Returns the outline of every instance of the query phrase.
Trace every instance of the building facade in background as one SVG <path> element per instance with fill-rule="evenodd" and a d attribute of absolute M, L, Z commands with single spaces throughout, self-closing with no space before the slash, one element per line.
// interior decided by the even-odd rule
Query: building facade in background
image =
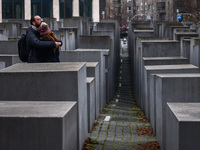
<path fill-rule="evenodd" d="M 191 0 L 193 1 L 185 0 L 136 0 L 136 13 L 137 15 L 142 14 L 147 14 L 151 16 L 152 20 L 157 21 L 168 21 L 170 22 L 177 21 L 177 14 L 182 13 L 183 17 L 186 16 L 188 17 L 188 14 L 191 14 L 197 17 L 198 17 L 199 10 L 200 6 L 200 1 L 198 0 Z M 136 17 L 137 20 L 144 19 L 146 19 L 143 17 Z"/>
<path fill-rule="evenodd" d="M 100 17 L 99 6 L 99 0 L 0 0 L 0 20 L 5 19 L 30 19 L 32 15 L 38 14 L 39 15 L 46 18 L 55 18 L 58 20 L 66 18 L 68 18 L 80 16 L 87 17 L 91 18 L 93 22 L 99 22 Z"/>
<path fill-rule="evenodd" d="M 101 4 L 101 19 L 117 19 L 119 22 L 120 26 L 127 25 L 127 24 L 130 20 L 135 14 L 135 0 L 102 0 L 100 6 Z"/>

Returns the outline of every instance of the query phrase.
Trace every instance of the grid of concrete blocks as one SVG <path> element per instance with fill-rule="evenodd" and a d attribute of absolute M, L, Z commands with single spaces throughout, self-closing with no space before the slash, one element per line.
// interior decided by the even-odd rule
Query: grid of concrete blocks
<path fill-rule="evenodd" d="M 199 110 L 200 94 L 200 75 L 199 71 L 200 63 L 200 45 L 199 30 L 190 24 L 184 26 L 180 23 L 172 23 L 156 22 L 153 24 L 149 22 L 129 22 L 129 51 L 131 63 L 131 69 L 134 72 L 133 83 L 135 91 L 135 98 L 138 104 L 144 112 L 147 118 L 150 122 L 157 140 L 160 145 L 162 150 L 174 150 L 199 149 L 200 144 L 198 135 L 200 128 L 200 114 Z"/>
<path fill-rule="evenodd" d="M 111 99 L 114 95 L 116 85 L 117 73 L 117 68 L 120 58 L 120 38 L 118 21 L 112 20 L 106 20 L 97 24 L 89 22 L 87 18 L 74 17 L 69 19 L 64 19 L 62 22 L 58 22 L 54 19 L 45 19 L 44 21 L 48 23 L 50 27 L 57 37 L 62 40 L 63 45 L 60 49 L 60 63 L 25 63 L 21 62 L 18 56 L 17 42 L 21 34 L 24 34 L 29 25 L 29 20 L 13 20 L 0 24 L 1 28 L 0 33 L 1 38 L 0 45 L 0 88 L 1 92 L 0 97 L 0 149 L 13 150 L 46 150 L 53 150 L 82 149 L 83 145 L 94 122 L 97 118 L 104 107 Z"/>

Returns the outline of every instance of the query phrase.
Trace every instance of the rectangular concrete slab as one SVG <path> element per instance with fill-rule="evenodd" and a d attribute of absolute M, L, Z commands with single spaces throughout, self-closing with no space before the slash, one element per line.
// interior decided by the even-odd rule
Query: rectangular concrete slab
<path fill-rule="evenodd" d="M 199 136 L 200 130 L 200 103 L 167 103 L 166 118 L 166 149 L 169 150 L 178 150 L 176 149 L 185 150 L 191 149 L 194 150 L 198 150 L 200 146 L 199 140 L 200 140 Z"/>
<path fill-rule="evenodd" d="M 100 83 L 99 70 L 99 63 L 97 62 L 87 62 L 86 65 L 87 73 L 87 77 L 95 77 L 95 98 L 96 96 L 95 100 L 96 98 L 95 103 L 95 118 L 96 120 L 99 116 L 100 112 L 100 85 L 99 81 Z"/>
<path fill-rule="evenodd" d="M 105 55 L 109 54 L 109 50 L 101 49 L 78 49 L 74 51 L 61 51 L 60 58 L 61 61 L 64 62 L 98 62 L 99 64 L 99 68 L 100 68 L 99 72 L 100 82 L 99 81 L 100 89 L 100 109 L 101 111 L 104 107 L 106 103 L 106 74 L 105 72 L 107 67 L 106 64 L 106 57 Z"/>
<path fill-rule="evenodd" d="M 105 104 L 109 102 L 111 98 L 111 95 L 113 95 L 115 91 L 113 91 L 114 87 L 112 86 L 116 83 L 113 83 L 112 78 L 113 74 L 111 73 L 114 72 L 109 70 L 113 70 L 113 66 L 114 64 L 111 60 L 113 56 L 110 55 L 114 53 L 110 51 L 112 50 L 110 49 L 86 49 L 78 48 L 80 49 L 76 49 L 75 51 L 84 52 L 86 54 L 87 52 L 87 56 L 89 55 L 88 52 L 91 53 L 95 54 L 96 53 L 100 52 L 102 53 L 103 51 L 103 55 L 105 59 L 105 82 L 106 88 L 103 89 L 104 93 L 105 91 L 105 96 L 106 96 L 102 104 L 101 103 L 101 107 L 102 105 L 104 106 L 100 109 L 102 110 L 105 106 Z M 103 79 L 103 76 L 102 77 Z"/>
<path fill-rule="evenodd" d="M 199 88 L 200 80 L 200 74 L 192 73 L 194 74 L 162 74 L 156 75 L 155 79 L 156 89 L 155 102 L 156 100 L 156 120 L 160 120 L 156 122 L 156 134 L 157 140 L 159 143 L 161 147 L 161 149 L 166 149 L 166 116 L 167 102 L 199 102 L 200 100 L 200 86 Z"/>
<path fill-rule="evenodd" d="M 93 124 L 95 120 L 95 103 L 96 99 L 95 94 L 95 78 L 93 77 L 87 77 L 87 93 L 88 107 L 87 106 L 88 110 L 88 132 L 90 132 L 92 128 Z"/>
<path fill-rule="evenodd" d="M 79 145 L 79 149 L 82 148 L 84 142 L 88 135 L 88 127 L 87 104 L 87 96 L 86 73 L 86 64 L 80 62 L 76 63 L 68 62 L 64 63 L 20 63 L 6 68 L 0 71 L 0 90 L 1 88 L 0 100 L 13 101 L 13 100 L 18 101 L 24 100 L 27 101 L 69 101 L 73 100 L 78 102 L 78 123 Z"/>
<path fill-rule="evenodd" d="M 155 107 L 154 106 L 151 110 L 151 105 L 154 105 L 156 103 L 154 101 L 150 101 L 150 88 L 153 88 L 151 87 L 150 86 L 150 74 L 154 74 L 159 73 L 157 74 L 164 73 L 199 73 L 199 68 L 193 65 L 189 64 L 182 64 L 180 65 L 160 65 L 144 66 L 144 74 L 143 76 L 141 88 L 142 92 L 141 101 L 142 107 L 141 107 L 144 111 L 147 118 L 150 120 L 150 110 L 151 112 L 153 111 Z"/>
<path fill-rule="evenodd" d="M 17 49 L 18 40 L 11 40 L 7 41 L 0 41 L 0 45 L 1 49 L 0 50 L 0 54 L 18 54 L 18 47 Z"/>
<path fill-rule="evenodd" d="M 0 62 L 0 70 L 5 68 L 5 62 L 1 61 Z"/>
<path fill-rule="evenodd" d="M 179 57 L 180 55 L 180 43 L 179 41 L 169 40 L 142 40 L 140 39 L 137 44 L 136 54 L 135 79 L 134 79 L 135 81 L 134 86 L 136 90 L 137 88 L 136 95 L 136 99 L 139 106 L 141 106 L 141 82 L 142 82 L 140 77 L 142 77 L 143 71 L 143 67 L 142 69 L 143 63 L 142 65 L 143 61 L 142 58 L 145 57 Z"/>
<path fill-rule="evenodd" d="M 143 95 L 141 90 L 143 90 L 143 88 L 141 87 L 144 83 L 143 79 L 144 73 L 144 66 L 153 65 L 171 65 L 184 64 L 188 64 L 189 62 L 187 58 L 181 57 L 143 57 L 142 60 L 141 69 L 140 67 L 141 72 L 141 76 L 138 75 L 138 73 L 136 73 L 136 78 L 139 78 L 139 81 L 137 81 L 139 85 L 140 89 L 138 89 L 140 94 L 140 96 L 138 100 L 139 106 L 140 104 L 142 108 L 142 103 L 141 105 L 143 98 L 144 100 L 144 95 Z"/>
<path fill-rule="evenodd" d="M 180 49 L 181 54 L 179 54 L 183 57 L 185 57 L 189 59 L 189 63 L 190 61 L 190 46 L 191 38 L 185 37 L 181 37 L 180 42 L 180 46 L 181 44 Z"/>
<path fill-rule="evenodd" d="M 200 45 L 200 37 L 193 37 L 192 39 L 191 37 L 190 46 L 190 63 L 199 67 L 200 67 L 200 51 L 199 53 L 200 47 L 199 49 Z"/>
<path fill-rule="evenodd" d="M 0 139 L 0 146 L 2 150 L 36 150 L 34 149 L 41 150 L 47 149 L 50 150 L 55 150 L 78 149 L 78 142 L 77 119 L 77 102 L 35 102 L 31 101 L 27 102 L 21 101 L 15 102 L 17 101 L 0 101 L 0 130 L 1 134 Z M 73 137 L 73 140 L 70 139 Z"/>
<path fill-rule="evenodd" d="M 17 63 L 21 63 L 21 60 L 20 60 L 18 55 L 14 54 L 0 54 L 0 61 L 4 61 L 5 63 L 5 67 L 7 67 L 13 65 Z"/>
<path fill-rule="evenodd" d="M 168 65 L 183 64 L 187 64 L 189 63 L 188 58 L 184 57 L 144 57 L 142 58 L 143 60 L 143 64 L 144 66 L 155 65 Z"/>

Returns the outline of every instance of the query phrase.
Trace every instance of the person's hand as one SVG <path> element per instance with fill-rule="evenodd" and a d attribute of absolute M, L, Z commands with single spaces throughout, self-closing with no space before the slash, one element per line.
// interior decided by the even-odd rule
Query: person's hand
<path fill-rule="evenodd" d="M 56 50 L 61 44 L 61 42 L 55 42 L 56 46 Z"/>

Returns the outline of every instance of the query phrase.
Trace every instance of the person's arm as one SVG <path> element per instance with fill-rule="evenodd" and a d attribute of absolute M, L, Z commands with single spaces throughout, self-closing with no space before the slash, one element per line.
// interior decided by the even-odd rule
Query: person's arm
<path fill-rule="evenodd" d="M 30 32 L 29 32 L 26 37 L 27 42 L 33 47 L 38 48 L 53 48 L 58 46 L 62 43 L 58 43 L 51 41 L 41 41 L 36 37 L 34 33 Z"/>

